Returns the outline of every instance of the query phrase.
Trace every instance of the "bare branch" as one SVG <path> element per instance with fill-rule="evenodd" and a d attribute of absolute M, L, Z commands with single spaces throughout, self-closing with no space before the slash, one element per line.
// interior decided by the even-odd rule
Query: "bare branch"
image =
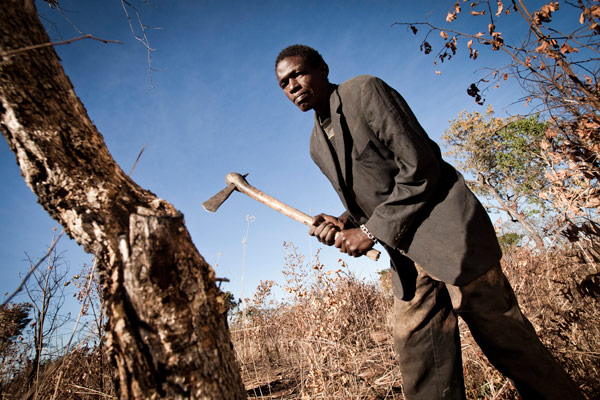
<path fill-rule="evenodd" d="M 139 41 L 145 47 L 147 51 L 148 73 L 148 77 L 151 87 L 151 88 L 155 88 L 152 80 L 152 69 L 151 65 L 152 63 L 151 52 L 155 50 L 150 47 L 149 40 L 146 33 L 146 28 L 149 27 L 142 22 L 141 16 L 139 12 L 136 7 L 127 0 L 121 0 L 121 3 L 129 24 L 131 32 L 135 39 Z M 141 36 L 137 34 L 134 28 L 133 24 L 132 19 L 127 10 L 127 7 L 131 8 L 134 12 L 136 14 L 137 22 L 141 31 Z"/>
<path fill-rule="evenodd" d="M 53 395 L 51 400 L 56 400 L 60 384 L 61 383 L 64 370 L 64 366 L 70 349 L 71 344 L 76 332 L 81 318 L 84 313 L 86 303 L 89 299 L 90 288 L 94 277 L 94 273 L 98 262 L 94 262 L 94 265 L 89 277 L 86 290 L 86 296 L 83 300 L 79 313 L 68 342 L 64 350 L 65 355 L 62 359 L 60 367 L 58 367 L 59 371 L 59 374 L 56 380 L 56 382 Z"/>
<path fill-rule="evenodd" d="M 147 144 L 144 144 L 137 157 L 134 163 L 128 176 L 131 177 L 132 174 L 138 162 L 141 157 L 141 156 L 145 149 L 146 145 Z"/>
<path fill-rule="evenodd" d="M 1 304 L 5 305 L 11 301 L 23 288 L 28 280 L 35 271 L 39 266 L 52 253 L 56 245 L 64 233 L 63 229 L 58 236 L 51 244 L 49 248 L 47 253 L 32 267 L 30 269 L 25 277 L 22 281 L 18 288 Z"/>
<path fill-rule="evenodd" d="M 86 39 L 90 39 L 102 42 L 106 44 L 110 43 L 123 44 L 123 42 L 116 40 L 110 40 L 98 38 L 90 34 L 85 35 L 63 41 L 54 42 L 50 42 L 34 45 L 24 47 L 17 49 L 0 52 L 0 57 L 6 57 L 15 55 L 24 52 L 36 49 L 41 48 L 66 44 L 72 43 L 81 40 Z"/>

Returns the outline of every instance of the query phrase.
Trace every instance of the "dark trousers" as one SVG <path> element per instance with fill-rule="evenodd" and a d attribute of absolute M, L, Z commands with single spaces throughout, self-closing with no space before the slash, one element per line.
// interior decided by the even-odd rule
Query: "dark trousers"
<path fill-rule="evenodd" d="M 502 373 L 510 379 L 523 399 L 584 399 L 578 389 L 539 340 L 531 324 L 520 311 L 515 295 L 499 265 L 465 286 L 455 286 L 438 281 L 417 267 L 418 272 L 415 295 L 411 301 L 394 300 L 394 343 L 401 367 L 405 396 L 408 400 L 464 399 L 465 395 L 457 315 L 465 321 L 477 343 L 491 363 Z"/>

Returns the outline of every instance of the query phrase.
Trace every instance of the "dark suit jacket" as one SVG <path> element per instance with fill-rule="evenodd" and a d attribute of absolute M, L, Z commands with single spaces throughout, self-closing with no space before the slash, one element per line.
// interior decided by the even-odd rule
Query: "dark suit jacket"
<path fill-rule="evenodd" d="M 332 139 L 327 139 L 316 116 L 310 144 L 311 157 L 335 188 L 349 215 L 359 224 L 364 224 L 384 246 L 391 256 L 395 279 L 402 283 L 396 287 L 396 295 L 402 298 L 410 298 L 414 289 L 414 278 L 416 274 L 412 260 L 437 279 L 456 285 L 466 284 L 499 263 L 501 253 L 493 227 L 485 210 L 465 184 L 462 175 L 442 159 L 440 150 L 436 143 L 429 139 L 403 98 L 393 89 L 379 79 L 371 76 L 358 76 L 337 86 L 330 96 L 331 121 L 334 132 Z"/>

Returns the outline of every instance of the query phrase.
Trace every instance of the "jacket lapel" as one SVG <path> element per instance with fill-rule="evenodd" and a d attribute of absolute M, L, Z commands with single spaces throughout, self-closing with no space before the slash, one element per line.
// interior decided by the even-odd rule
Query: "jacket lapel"
<path fill-rule="evenodd" d="M 341 103 L 337 88 L 330 97 L 330 107 L 331 123 L 333 128 L 334 136 L 330 139 L 328 139 L 318 120 L 316 112 L 314 126 L 310 142 L 310 149 L 312 158 L 329 180 L 334 188 L 338 193 L 343 204 L 348 210 L 347 192 L 348 188 L 346 180 L 347 176 L 346 148 L 345 137 L 346 132 L 343 128 L 343 116 L 341 112 Z M 334 159 L 330 146 L 330 142 L 335 152 L 338 160 L 339 170 Z"/>
<path fill-rule="evenodd" d="M 341 120 L 343 117 L 341 113 L 341 102 L 336 88 L 330 99 L 331 121 L 334 132 L 334 135 L 331 141 L 333 145 L 338 159 L 341 175 L 340 180 L 341 178 L 342 183 L 346 183 L 347 174 L 346 165 L 346 158 L 345 135 Z"/>
<path fill-rule="evenodd" d="M 339 178 L 333 157 L 329 147 L 328 140 L 325 133 L 322 128 L 315 113 L 315 121 L 310 143 L 310 150 L 314 160 L 336 189 L 341 188 Z"/>

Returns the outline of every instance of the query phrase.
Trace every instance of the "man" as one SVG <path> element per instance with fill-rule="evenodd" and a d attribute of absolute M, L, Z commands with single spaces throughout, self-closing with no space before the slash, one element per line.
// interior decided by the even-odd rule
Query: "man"
<path fill-rule="evenodd" d="M 361 256 L 379 241 L 390 254 L 394 289 L 394 343 L 402 371 L 405 396 L 409 399 L 465 399 L 460 346 L 456 314 L 460 315 L 468 325 L 474 337 L 490 361 L 511 380 L 524 399 L 583 399 L 577 387 L 562 370 L 538 339 L 532 326 L 519 309 L 515 295 L 500 268 L 501 253 L 493 227 L 485 210 L 466 186 L 461 175 L 442 159 L 439 147 L 428 137 L 401 96 L 381 80 L 370 76 L 358 76 L 339 85 L 329 84 L 328 67 L 317 51 L 307 46 L 293 45 L 281 51 L 276 61 L 276 74 L 279 85 L 289 99 L 302 111 L 315 110 L 315 123 L 310 142 L 311 157 L 333 185 L 346 209 L 340 217 L 318 214 L 309 233 L 325 244 L 334 245 L 351 256 Z"/>

